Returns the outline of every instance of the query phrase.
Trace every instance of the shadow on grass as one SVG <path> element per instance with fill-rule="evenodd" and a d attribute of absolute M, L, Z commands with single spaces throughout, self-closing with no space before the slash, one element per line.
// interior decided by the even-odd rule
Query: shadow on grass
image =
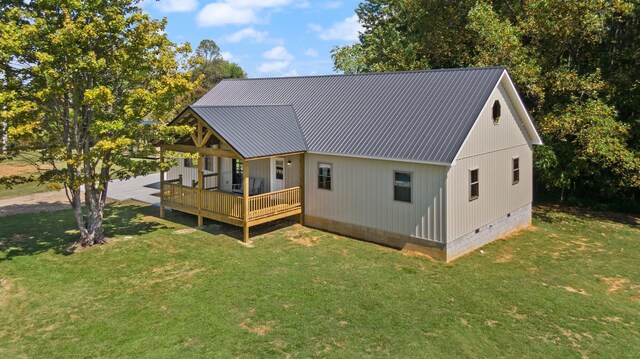
<path fill-rule="evenodd" d="M 224 235 L 240 241 L 243 241 L 243 228 L 221 222 L 204 218 L 203 226 L 200 230 L 213 235 Z M 280 229 L 288 227 L 298 222 L 298 215 L 278 220 L 251 227 L 250 232 L 250 239 L 276 231 Z M 167 210 L 165 220 L 189 227 L 197 227 L 197 216 L 175 211 Z"/>
<path fill-rule="evenodd" d="M 640 228 L 640 217 L 624 213 L 606 212 L 596 211 L 577 207 L 563 206 L 556 204 L 539 203 L 534 206 L 534 218 L 549 223 L 554 223 L 562 221 L 566 221 L 566 217 L 559 216 L 558 213 L 563 213 L 571 215 L 580 220 L 586 221 L 596 220 L 613 222 L 625 225 L 634 228 Z"/>
<path fill-rule="evenodd" d="M 77 241 L 79 232 L 71 210 L 61 210 L 59 211 L 16 215 L 0 218 L 0 261 L 10 260 L 16 257 L 34 255 L 49 251 L 63 255 L 73 254 L 72 245 Z M 143 216 L 154 215 L 154 208 L 146 206 L 114 204 L 109 206 L 105 210 L 105 233 L 107 237 L 145 234 L 166 227 L 160 223 L 155 222 L 143 221 Z"/>

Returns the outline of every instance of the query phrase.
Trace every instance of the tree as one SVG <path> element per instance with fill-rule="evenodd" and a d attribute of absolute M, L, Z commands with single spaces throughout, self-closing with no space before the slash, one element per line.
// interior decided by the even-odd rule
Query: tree
<path fill-rule="evenodd" d="M 178 98 L 193 90 L 194 85 L 187 70 L 188 45 L 178 46 L 169 41 L 164 31 L 166 21 L 152 20 L 137 7 L 138 0 L 68 1 L 33 0 L 29 2 L 3 1 L 0 28 L 0 69 L 3 80 L 0 95 L 4 105 L 0 120 L 8 123 L 10 140 L 16 153 L 23 151 L 38 151 L 41 161 L 48 163 L 54 168 L 40 174 L 39 180 L 51 186 L 65 187 L 80 233 L 77 245 L 84 246 L 105 243 L 103 216 L 109 181 L 115 177 L 123 178 L 150 173 L 167 166 L 156 160 L 144 160 L 157 154 L 152 141 L 171 138 L 175 133 L 186 134 L 190 130 L 183 127 L 174 128 L 165 126 L 166 116 L 176 110 Z"/>
<path fill-rule="evenodd" d="M 333 49 L 332 54 L 336 70 L 347 72 L 385 71 L 456 67 L 506 65 L 534 118 L 546 145 L 536 149 L 538 177 L 550 190 L 559 190 L 563 199 L 566 190 L 571 189 L 572 195 L 598 197 L 602 199 L 625 198 L 640 194 L 640 6 L 639 0 L 593 0 L 575 1 L 553 0 L 492 1 L 462 0 L 369 0 L 360 4 L 356 12 L 364 29 L 357 44 Z"/>
<path fill-rule="evenodd" d="M 213 88 L 217 84 L 224 79 L 233 78 L 246 78 L 247 76 L 243 69 L 239 65 L 230 62 L 223 59 L 219 48 L 213 40 L 206 39 L 201 41 L 195 52 L 191 62 L 192 78 L 193 81 L 198 81 L 199 85 L 192 91 L 192 93 L 183 100 L 185 106 L 193 103 Z"/>

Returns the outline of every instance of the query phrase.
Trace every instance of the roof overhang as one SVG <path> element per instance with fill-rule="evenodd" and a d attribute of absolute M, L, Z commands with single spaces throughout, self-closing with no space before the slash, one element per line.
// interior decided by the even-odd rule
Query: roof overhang
<path fill-rule="evenodd" d="M 505 70 L 498 84 L 502 84 L 514 104 L 515 109 L 522 122 L 522 123 L 531 139 L 533 145 L 542 145 L 543 142 L 535 127 L 527 109 L 518 92 L 513 81 L 507 71 Z"/>

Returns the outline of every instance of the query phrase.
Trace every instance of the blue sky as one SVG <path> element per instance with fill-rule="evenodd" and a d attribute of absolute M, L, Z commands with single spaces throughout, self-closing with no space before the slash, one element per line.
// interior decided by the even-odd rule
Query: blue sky
<path fill-rule="evenodd" d="M 334 73 L 330 53 L 331 48 L 336 45 L 351 44 L 357 40 L 357 34 L 360 28 L 354 11 L 360 1 L 265 0 L 145 0 L 142 4 L 143 8 L 154 17 L 159 18 L 166 17 L 168 21 L 167 32 L 171 40 L 178 43 L 190 42 L 194 49 L 202 39 L 212 39 L 217 43 L 226 59 L 239 64 L 250 77 L 292 76 Z"/>

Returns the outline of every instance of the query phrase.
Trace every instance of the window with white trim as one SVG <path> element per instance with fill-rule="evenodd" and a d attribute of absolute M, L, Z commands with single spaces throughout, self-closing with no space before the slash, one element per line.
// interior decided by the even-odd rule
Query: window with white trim
<path fill-rule="evenodd" d="M 186 168 L 190 168 L 194 167 L 192 158 L 184 158 L 184 167 Z"/>
<path fill-rule="evenodd" d="M 332 183 L 331 179 L 332 175 L 332 164 L 319 162 L 318 165 L 318 188 L 320 189 L 331 190 Z"/>
<path fill-rule="evenodd" d="M 471 201 L 476 200 L 479 196 L 479 171 L 478 169 L 474 169 L 469 171 L 469 180 L 470 190 L 469 201 Z"/>
<path fill-rule="evenodd" d="M 394 171 L 394 200 L 397 201 L 412 203 L 412 172 Z"/>
<path fill-rule="evenodd" d="M 205 162 L 204 165 L 206 171 L 213 171 L 214 169 L 214 157 L 212 156 L 205 156 L 204 158 Z"/>
<path fill-rule="evenodd" d="M 512 159 L 512 184 L 514 185 L 518 183 L 519 183 L 520 177 L 520 173 L 519 158 L 517 157 Z"/>

